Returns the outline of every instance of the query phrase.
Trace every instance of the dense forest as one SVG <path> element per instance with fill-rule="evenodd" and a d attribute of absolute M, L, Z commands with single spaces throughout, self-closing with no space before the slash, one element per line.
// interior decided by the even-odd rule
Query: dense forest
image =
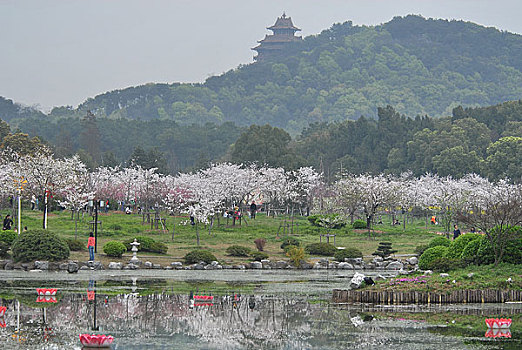
<path fill-rule="evenodd" d="M 8 99 L 0 97 L 0 147 L 9 147 L 27 152 L 44 142 L 50 145 L 58 157 L 78 153 L 88 166 L 136 163 L 172 173 L 205 167 L 209 162 L 226 161 L 238 163 L 256 162 L 288 168 L 311 165 L 331 179 L 341 172 L 399 173 L 409 170 L 418 175 L 428 172 L 458 177 L 471 171 L 495 179 L 507 176 L 518 181 L 522 178 L 522 56 L 522 36 L 462 21 L 433 20 L 411 15 L 377 26 L 353 26 L 351 22 L 335 25 L 288 48 L 287 55 L 238 67 L 220 76 L 209 77 L 204 84 L 150 84 L 104 93 L 86 101 L 77 108 L 68 106 L 56 107 L 47 115 L 33 108 L 21 106 Z"/>
<path fill-rule="evenodd" d="M 522 95 L 522 36 L 466 22 L 428 19 L 418 16 L 395 17 L 390 22 L 377 26 L 355 26 L 350 22 L 335 25 L 317 35 L 307 37 L 300 43 L 296 43 L 285 57 L 241 66 L 222 75 L 208 78 L 204 84 L 151 84 L 108 92 L 87 100 L 78 107 L 55 107 L 47 118 L 81 117 L 90 109 L 98 118 L 151 120 L 156 119 L 172 121 L 184 125 L 212 123 L 219 124 L 228 121 L 243 126 L 268 124 L 283 128 L 292 135 L 296 135 L 312 123 L 355 120 L 361 116 L 377 118 L 377 108 L 391 105 L 399 113 L 410 116 L 427 115 L 434 117 L 450 115 L 456 106 L 472 107 L 492 105 L 508 100 L 518 100 Z M 0 117 L 15 126 L 19 124 L 18 119 L 27 117 L 31 109 L 18 107 L 8 100 L 0 98 Z M 33 110 L 35 117 L 43 117 L 41 112 Z"/>
<path fill-rule="evenodd" d="M 285 130 L 267 124 L 262 126 L 239 127 L 232 123 L 197 125 L 182 125 L 170 120 L 138 120 L 97 118 L 92 114 L 87 114 L 81 118 L 69 117 L 50 122 L 44 118 L 26 118 L 18 131 L 11 130 L 5 121 L 0 121 L 0 146 L 27 151 L 43 142 L 49 143 L 59 157 L 77 153 L 88 166 L 128 164 L 133 161 L 147 168 L 156 167 L 163 173 L 172 173 L 205 167 L 211 162 L 228 161 L 235 163 L 248 163 L 253 162 L 292 169 L 309 164 L 333 181 L 340 172 L 361 173 L 399 173 L 411 171 L 418 176 L 428 172 L 459 177 L 471 172 L 478 173 L 493 180 L 506 177 L 518 181 L 522 181 L 522 99 L 487 107 L 468 108 L 456 107 L 451 116 L 439 118 L 403 116 L 390 106 L 379 108 L 377 119 L 362 117 L 354 121 L 313 123 L 293 139 Z M 30 137 L 20 131 L 33 135 L 39 135 L 41 140 Z"/>

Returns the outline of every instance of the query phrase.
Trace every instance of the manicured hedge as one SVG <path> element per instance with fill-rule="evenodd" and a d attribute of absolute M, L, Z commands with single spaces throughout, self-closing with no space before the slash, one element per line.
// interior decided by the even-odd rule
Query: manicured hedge
<path fill-rule="evenodd" d="M 103 248 L 104 253 L 108 256 L 113 257 L 121 258 L 124 252 L 127 250 L 124 244 L 120 242 L 116 241 L 111 241 L 107 243 L 106 243 Z"/>
<path fill-rule="evenodd" d="M 305 246 L 305 252 L 312 255 L 327 256 L 333 256 L 338 250 L 336 247 L 330 244 L 326 243 L 313 243 Z"/>
<path fill-rule="evenodd" d="M 335 260 L 339 261 L 340 262 L 344 262 L 346 258 L 347 259 L 354 258 L 362 258 L 363 256 L 362 252 L 359 250 L 355 248 L 346 248 L 342 250 L 338 250 L 334 255 Z"/>
<path fill-rule="evenodd" d="M 37 260 L 58 261 L 66 259 L 69 257 L 70 251 L 67 242 L 51 231 L 40 229 L 36 229 L 24 232 L 14 241 L 11 249 L 12 251 L 14 260 L 18 262 L 29 262 Z"/>
<path fill-rule="evenodd" d="M 185 255 L 184 259 L 187 264 L 191 264 L 198 263 L 202 261 L 209 264 L 210 263 L 217 260 L 216 258 L 210 251 L 202 249 L 197 249 L 190 252 Z"/>
<path fill-rule="evenodd" d="M 420 256 L 418 265 L 420 269 L 430 269 L 430 264 L 434 261 L 443 257 L 447 254 L 448 248 L 449 247 L 439 245 L 431 248 L 429 248 Z"/>

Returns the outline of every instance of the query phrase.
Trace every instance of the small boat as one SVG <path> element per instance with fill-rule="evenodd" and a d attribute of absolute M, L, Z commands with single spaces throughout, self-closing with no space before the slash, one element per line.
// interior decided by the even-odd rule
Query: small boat
<path fill-rule="evenodd" d="M 113 337 L 109 335 L 93 334 L 80 334 L 79 337 L 80 341 L 84 347 L 93 348 L 109 348 L 112 343 L 114 339 Z"/>
<path fill-rule="evenodd" d="M 489 329 L 490 328 L 509 328 L 511 324 L 512 320 L 511 319 L 499 318 L 487 318 L 486 317 L 485 322 Z"/>

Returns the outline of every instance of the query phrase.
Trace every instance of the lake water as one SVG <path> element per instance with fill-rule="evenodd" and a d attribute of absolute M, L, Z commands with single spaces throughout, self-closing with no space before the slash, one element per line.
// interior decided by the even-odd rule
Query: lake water
<path fill-rule="evenodd" d="M 522 309 L 520 304 L 440 306 L 393 306 L 332 304 L 330 300 L 333 288 L 346 288 L 352 273 L 340 271 L 165 271 L 148 270 L 128 272 L 81 272 L 77 274 L 0 272 L 0 304 L 6 307 L 5 317 L 0 317 L 0 349 L 82 349 L 78 334 L 87 333 L 111 334 L 115 339 L 111 349 L 421 349 L 521 349 L 519 322 Z M 507 332 L 486 334 L 485 317 L 508 315 L 514 319 L 509 339 Z M 57 288 L 56 298 L 38 298 L 36 288 Z M 208 300 L 198 299 L 200 296 L 213 296 Z"/>

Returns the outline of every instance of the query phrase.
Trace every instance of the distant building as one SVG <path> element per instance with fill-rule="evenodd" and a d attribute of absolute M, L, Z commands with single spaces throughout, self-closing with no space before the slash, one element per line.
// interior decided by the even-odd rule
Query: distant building
<path fill-rule="evenodd" d="M 302 41 L 302 36 L 295 36 L 295 32 L 302 30 L 293 25 L 291 17 L 287 17 L 284 12 L 283 15 L 277 19 L 274 25 L 266 28 L 273 32 L 272 36 L 267 34 L 263 40 L 258 41 L 259 45 L 251 49 L 258 52 L 257 56 L 254 56 L 254 60 L 261 61 L 267 58 L 276 56 L 282 53 L 289 43 Z"/>

